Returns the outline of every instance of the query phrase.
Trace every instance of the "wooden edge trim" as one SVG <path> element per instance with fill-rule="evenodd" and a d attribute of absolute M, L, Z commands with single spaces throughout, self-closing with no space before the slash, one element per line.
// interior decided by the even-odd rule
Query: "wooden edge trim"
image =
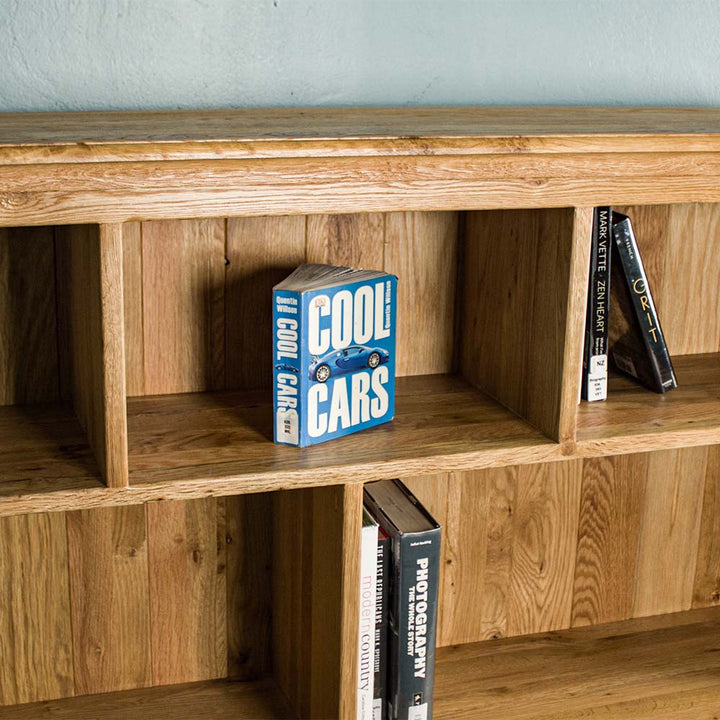
<path fill-rule="evenodd" d="M 558 439 L 561 445 L 563 454 L 574 453 L 577 433 L 577 412 L 582 371 L 583 353 L 583 341 L 585 326 L 589 275 L 590 245 L 593 216 L 593 207 L 583 207 L 574 209 L 574 216 L 570 270 L 567 299 L 565 337 L 562 365 L 561 396 L 558 423 Z"/>
<path fill-rule="evenodd" d="M 99 225 L 99 256 L 102 350 L 102 384 L 105 455 L 105 466 L 102 470 L 108 487 L 127 487 L 129 483 L 128 464 L 128 446 L 126 394 L 123 285 L 122 226 L 118 223 Z"/>

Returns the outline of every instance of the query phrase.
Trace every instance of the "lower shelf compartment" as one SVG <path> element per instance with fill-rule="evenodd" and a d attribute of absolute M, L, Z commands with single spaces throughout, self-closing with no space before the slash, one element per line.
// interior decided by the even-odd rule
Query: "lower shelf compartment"
<path fill-rule="evenodd" d="M 720 715 L 720 607 L 536 635 L 442 648 L 437 653 L 434 720 L 641 720 L 716 720 Z M 242 682 L 216 681 L 151 688 L 0 708 L 0 720 L 125 720 L 142 717 L 151 720 L 226 720 L 282 720 L 294 717 L 272 681 Z"/>
<path fill-rule="evenodd" d="M 51 720 L 129 720 L 134 717 L 149 720 L 281 720 L 293 717 L 272 681 L 245 682 L 213 681 L 209 682 L 165 686 L 136 690 L 71 698 L 61 700 L 0 708 L 0 720 L 37 720 L 41 718 Z"/>
<path fill-rule="evenodd" d="M 530 636 L 442 648 L 438 650 L 434 720 L 584 720 L 588 718 L 610 720 L 714 720 L 720 717 L 720 609 L 713 608 Z"/>

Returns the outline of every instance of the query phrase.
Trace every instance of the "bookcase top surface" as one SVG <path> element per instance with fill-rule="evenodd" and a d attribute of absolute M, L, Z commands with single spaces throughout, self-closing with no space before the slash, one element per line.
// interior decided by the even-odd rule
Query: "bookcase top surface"
<path fill-rule="evenodd" d="M 666 151 L 715 150 L 720 146 L 720 108 L 492 107 L 445 107 L 441 108 L 339 108 L 37 113 L 0 113 L 0 164 L 246 157 L 296 157 L 304 155 L 348 155 L 493 153 Z"/>

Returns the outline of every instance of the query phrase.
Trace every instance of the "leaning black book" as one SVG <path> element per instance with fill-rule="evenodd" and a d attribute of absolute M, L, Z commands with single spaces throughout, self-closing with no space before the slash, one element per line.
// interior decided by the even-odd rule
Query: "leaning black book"
<path fill-rule="evenodd" d="M 672 365 L 630 219 L 624 215 L 613 213 L 614 260 L 612 264 L 612 287 L 609 332 L 610 354 L 615 368 L 632 376 L 650 389 L 662 394 L 676 387 L 677 383 Z"/>
<path fill-rule="evenodd" d="M 389 615 L 388 720 L 432 720 L 437 609 L 440 557 L 440 526 L 420 503 L 399 480 L 384 480 L 367 484 L 365 488 L 365 500 L 366 506 L 390 536 L 392 549 L 391 594 Z"/>
<path fill-rule="evenodd" d="M 587 305 L 583 367 L 582 398 L 588 401 L 604 400 L 607 396 L 607 356 L 608 316 L 610 281 L 611 239 L 611 207 L 596 207 L 594 211 L 591 246 L 589 285 Z"/>

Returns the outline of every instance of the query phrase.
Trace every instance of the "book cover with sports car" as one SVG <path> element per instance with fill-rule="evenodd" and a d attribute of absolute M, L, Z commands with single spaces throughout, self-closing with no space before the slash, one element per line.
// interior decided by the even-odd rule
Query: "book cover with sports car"
<path fill-rule="evenodd" d="M 387 422 L 394 417 L 395 364 L 395 328 L 397 277 L 386 272 L 316 264 L 302 265 L 273 289 L 273 356 L 274 442 L 304 447 L 323 442 Z"/>

